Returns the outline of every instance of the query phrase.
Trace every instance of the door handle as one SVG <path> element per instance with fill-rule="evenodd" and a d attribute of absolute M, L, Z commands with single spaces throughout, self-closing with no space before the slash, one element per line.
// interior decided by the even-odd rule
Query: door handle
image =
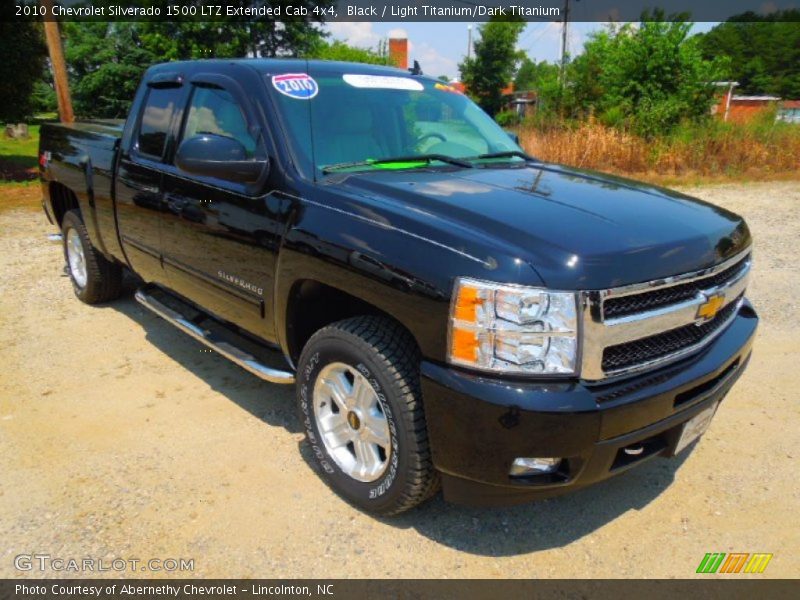
<path fill-rule="evenodd" d="M 195 200 L 195 199 L 177 195 L 167 194 L 165 198 L 168 211 L 185 220 L 195 223 L 204 223 L 206 219 L 206 212 L 202 203 Z"/>
<path fill-rule="evenodd" d="M 158 187 L 147 185 L 131 179 L 127 177 L 122 176 L 118 178 L 118 182 L 137 191 L 143 192 L 144 193 L 157 195 L 160 191 Z"/>
<path fill-rule="evenodd" d="M 174 214 L 179 216 L 187 203 L 187 199 L 185 197 L 168 194 L 165 197 L 165 204 L 168 211 Z"/>

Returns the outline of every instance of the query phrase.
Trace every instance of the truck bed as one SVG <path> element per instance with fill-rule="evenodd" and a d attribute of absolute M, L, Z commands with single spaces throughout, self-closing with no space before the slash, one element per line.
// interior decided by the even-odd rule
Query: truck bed
<path fill-rule="evenodd" d="M 67 124 L 61 124 L 63 127 L 103 134 L 105 133 L 118 136 L 121 135 L 125 120 L 123 119 L 86 119 Z"/>
<path fill-rule="evenodd" d="M 117 144 L 122 135 L 124 120 L 87 120 L 69 124 L 59 123 L 46 123 L 41 128 L 40 151 L 49 151 L 49 173 L 44 192 L 45 199 L 51 195 L 51 184 L 59 184 L 75 193 L 81 206 L 91 210 L 84 210 L 86 225 L 93 243 L 102 253 L 120 256 L 121 250 L 116 239 L 116 227 L 113 209 L 113 172 Z"/>

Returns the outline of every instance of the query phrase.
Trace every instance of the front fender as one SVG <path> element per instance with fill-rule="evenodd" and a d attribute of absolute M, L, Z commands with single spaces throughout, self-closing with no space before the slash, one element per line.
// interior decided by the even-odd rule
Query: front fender
<path fill-rule="evenodd" d="M 509 257 L 480 259 L 488 254 L 465 243 L 456 246 L 416 232 L 413 221 L 351 204 L 327 205 L 320 202 L 302 200 L 293 224 L 285 235 L 276 268 L 275 297 L 275 324 L 281 346 L 288 356 L 287 327 L 288 306 L 294 286 L 305 279 L 315 281 L 357 297 L 396 319 L 412 333 L 424 357 L 436 361 L 445 361 L 449 306 L 454 280 L 459 275 L 499 281 L 520 281 L 520 267 Z M 522 269 L 525 279 L 522 283 L 538 283 L 538 276 L 526 264 Z M 511 273 L 504 265 L 511 265 Z"/>

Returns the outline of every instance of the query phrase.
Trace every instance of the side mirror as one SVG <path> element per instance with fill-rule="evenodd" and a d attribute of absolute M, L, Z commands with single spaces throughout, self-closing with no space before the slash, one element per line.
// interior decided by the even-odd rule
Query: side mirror
<path fill-rule="evenodd" d="M 513 131 L 508 130 L 504 130 L 507 135 L 518 145 L 520 144 L 520 140 L 518 134 Z"/>
<path fill-rule="evenodd" d="M 268 161 L 248 159 L 245 147 L 238 141 L 230 137 L 207 133 L 202 133 L 185 140 L 180 145 L 175 156 L 175 163 L 181 170 L 192 174 L 217 178 L 242 183 L 252 183 L 258 180 L 266 168 Z"/>

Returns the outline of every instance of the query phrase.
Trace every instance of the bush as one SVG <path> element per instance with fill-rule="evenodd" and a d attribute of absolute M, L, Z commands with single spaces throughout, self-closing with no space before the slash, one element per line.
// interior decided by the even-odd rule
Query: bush
<path fill-rule="evenodd" d="M 652 20 L 645 20 L 638 24 L 614 25 L 603 31 L 592 34 L 581 55 L 569 66 L 566 89 L 559 101 L 566 113 L 574 117 L 584 117 L 589 114 L 599 115 L 600 122 L 609 126 L 628 129 L 641 136 L 650 138 L 668 133 L 686 119 L 695 122 L 706 120 L 714 100 L 715 88 L 708 83 L 719 78 L 726 65 L 722 60 L 711 61 L 703 59 L 696 39 L 689 36 L 691 25 L 681 20 L 667 21 L 663 14 L 655 14 Z"/>
<path fill-rule="evenodd" d="M 500 126 L 505 127 L 516 125 L 521 121 L 516 111 L 512 110 L 505 110 L 500 112 L 495 115 L 495 120 Z"/>

